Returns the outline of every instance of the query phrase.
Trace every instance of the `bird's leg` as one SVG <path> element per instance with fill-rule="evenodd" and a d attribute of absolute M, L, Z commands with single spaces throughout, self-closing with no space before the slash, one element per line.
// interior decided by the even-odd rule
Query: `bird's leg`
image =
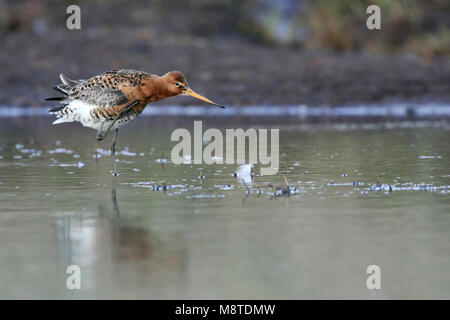
<path fill-rule="evenodd" d="M 139 100 L 134 100 L 134 101 L 127 104 L 123 109 L 119 111 L 113 120 L 105 131 L 103 135 L 103 137 L 105 137 L 111 129 L 116 122 L 122 115 L 123 114 L 127 112 L 132 108 L 138 104 L 139 104 Z"/>
<path fill-rule="evenodd" d="M 116 148 L 116 143 L 119 129 L 117 128 L 115 131 L 112 145 L 111 146 L 111 152 L 113 164 L 113 175 L 115 176 L 117 175 L 116 164 L 115 154 Z"/>

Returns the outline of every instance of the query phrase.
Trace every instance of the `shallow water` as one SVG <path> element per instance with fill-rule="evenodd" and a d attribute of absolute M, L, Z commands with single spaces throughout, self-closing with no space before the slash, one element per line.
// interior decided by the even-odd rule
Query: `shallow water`
<path fill-rule="evenodd" d="M 294 124 L 276 125 L 266 120 L 203 119 L 203 128 L 267 127 L 280 128 L 280 173 L 275 176 L 255 177 L 252 187 L 242 185 L 233 175 L 238 165 L 173 165 L 170 161 L 170 134 L 174 128 L 184 127 L 192 130 L 193 118 L 142 117 L 120 132 L 118 143 L 118 175 L 115 192 L 108 149 L 111 136 L 101 143 L 98 173 L 94 157 L 94 131 L 75 124 L 52 126 L 50 117 L 0 119 L 0 298 L 191 298 L 228 299 L 251 298 L 450 298 L 450 147 L 450 125 L 444 122 L 328 124 Z M 67 290 L 66 285 L 66 267 L 73 264 L 80 265 L 82 290 Z M 368 290 L 366 268 L 374 264 L 381 266 L 382 290 Z M 276 196 L 269 184 L 284 187 L 284 174 L 291 188 L 291 196 Z"/>

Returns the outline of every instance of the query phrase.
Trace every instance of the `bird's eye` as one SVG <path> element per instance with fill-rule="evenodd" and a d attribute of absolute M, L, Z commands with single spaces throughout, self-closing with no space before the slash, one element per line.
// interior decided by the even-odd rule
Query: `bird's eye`
<path fill-rule="evenodd" d="M 179 82 L 175 82 L 174 84 L 177 88 L 178 86 L 179 88 L 180 84 Z"/>

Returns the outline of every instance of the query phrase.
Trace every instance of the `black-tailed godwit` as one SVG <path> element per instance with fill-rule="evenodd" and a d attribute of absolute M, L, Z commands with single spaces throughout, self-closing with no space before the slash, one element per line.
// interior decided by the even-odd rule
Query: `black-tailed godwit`
<path fill-rule="evenodd" d="M 113 163 L 113 174 L 117 174 L 115 160 L 115 149 L 119 128 L 136 118 L 144 109 L 148 103 L 158 101 L 165 98 L 178 95 L 188 95 L 219 107 L 224 107 L 193 91 L 188 85 L 183 74 L 177 71 L 172 71 L 160 76 L 140 71 L 124 69 L 110 71 L 92 77 L 86 80 L 72 80 L 60 73 L 61 83 L 53 87 L 64 96 L 45 99 L 52 101 L 59 101 L 61 106 L 48 110 L 59 118 L 52 123 L 54 124 L 77 121 L 83 125 L 97 130 L 96 141 L 97 146 L 99 141 L 103 140 L 111 129 L 115 130 L 111 151 Z"/>

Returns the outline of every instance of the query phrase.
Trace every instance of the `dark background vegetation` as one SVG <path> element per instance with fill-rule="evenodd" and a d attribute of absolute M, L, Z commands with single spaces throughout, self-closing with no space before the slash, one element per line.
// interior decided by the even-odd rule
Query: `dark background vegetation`
<path fill-rule="evenodd" d="M 48 105 L 43 99 L 54 94 L 51 88 L 57 81 L 60 72 L 74 78 L 85 78 L 110 69 L 131 68 L 161 74 L 174 69 L 182 70 L 193 88 L 224 104 L 239 105 L 252 104 L 287 105 L 305 104 L 314 105 L 335 105 L 359 103 L 386 103 L 394 101 L 447 102 L 450 95 L 450 2 L 443 0 L 426 1 L 386 0 L 317 0 L 281 0 L 277 1 L 261 0 L 227 1 L 223 0 L 137 1 L 82 1 L 30 0 L 16 1 L 0 0 L 0 105 L 37 106 Z M 382 19 L 382 30 L 367 30 L 366 25 L 366 7 L 374 3 L 381 7 Z M 82 30 L 67 30 L 66 25 L 66 7 L 71 4 L 78 4 L 81 8 Z M 185 98 L 174 98 L 160 103 L 190 104 L 194 102 Z"/>

